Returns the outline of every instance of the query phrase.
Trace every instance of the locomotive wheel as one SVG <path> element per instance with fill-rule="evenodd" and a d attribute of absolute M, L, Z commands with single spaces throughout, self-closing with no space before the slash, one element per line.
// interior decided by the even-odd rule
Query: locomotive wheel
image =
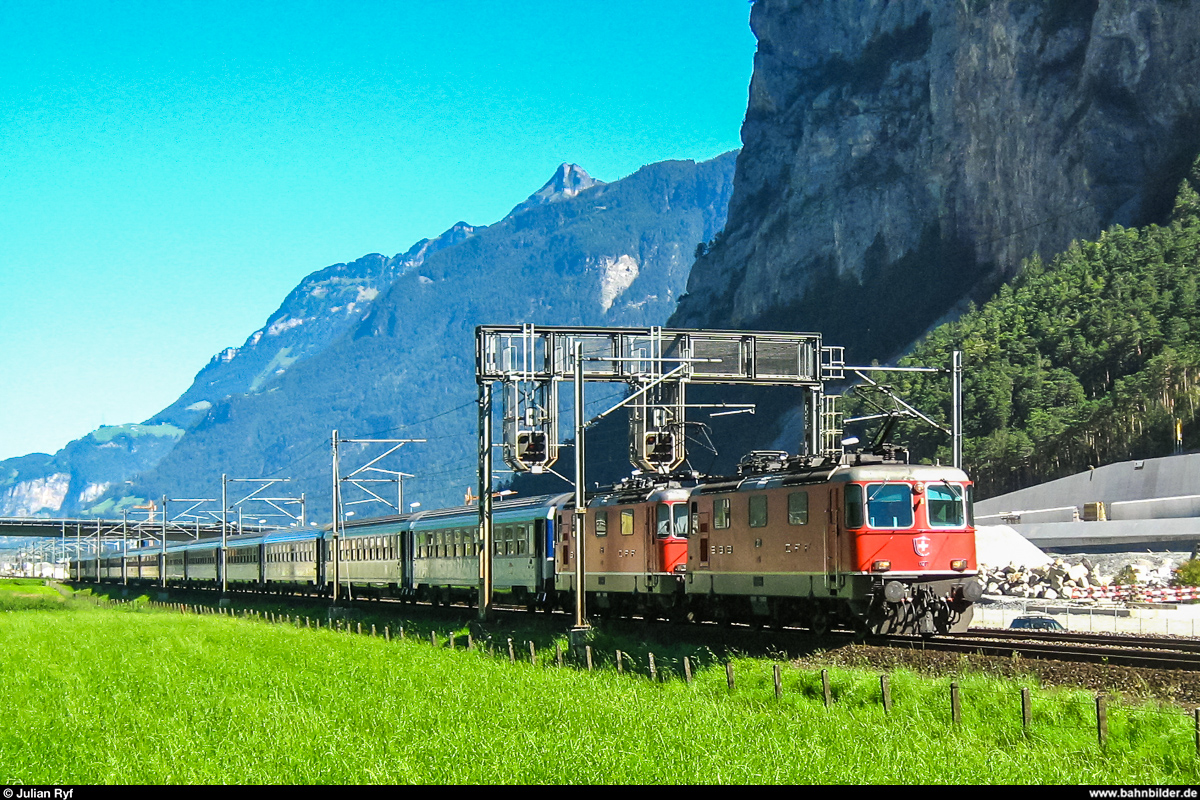
<path fill-rule="evenodd" d="M 824 636 L 828 634 L 830 630 L 830 618 L 827 612 L 823 608 L 818 608 L 811 613 L 808 622 L 808 626 L 812 634 L 816 636 Z"/>

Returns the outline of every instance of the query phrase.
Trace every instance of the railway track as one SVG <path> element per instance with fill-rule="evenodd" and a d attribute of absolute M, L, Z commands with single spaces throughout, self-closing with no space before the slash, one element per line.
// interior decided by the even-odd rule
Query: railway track
<path fill-rule="evenodd" d="M 1015 656 L 1034 659 L 1106 664 L 1125 667 L 1179 670 L 1193 672 L 1200 671 L 1200 641 L 1187 639 L 1175 640 L 1163 638 L 1116 636 L 1068 632 L 984 631 L 974 629 L 966 635 L 940 636 L 918 639 L 907 637 L 871 637 L 867 643 L 916 650 L 978 654 L 1008 658 Z"/>
<path fill-rule="evenodd" d="M 1089 645 L 1107 645 L 1119 647 L 1144 648 L 1158 650 L 1170 650 L 1182 652 L 1200 652 L 1200 638 L 1171 637 L 1167 636 L 1138 636 L 1117 634 L 1068 631 L 1053 631 L 971 628 L 967 635 L 996 639 L 1075 643 Z"/>

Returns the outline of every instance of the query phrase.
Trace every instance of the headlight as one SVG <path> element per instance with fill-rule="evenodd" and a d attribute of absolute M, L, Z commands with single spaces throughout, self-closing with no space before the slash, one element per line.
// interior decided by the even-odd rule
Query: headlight
<path fill-rule="evenodd" d="M 951 561 L 950 565 L 953 570 L 962 571 L 966 569 L 967 565 L 967 559 L 956 559 Z"/>
<path fill-rule="evenodd" d="M 892 564 L 887 560 L 878 560 L 873 563 L 872 567 L 872 571 L 878 572 L 882 572 L 890 570 Z"/>

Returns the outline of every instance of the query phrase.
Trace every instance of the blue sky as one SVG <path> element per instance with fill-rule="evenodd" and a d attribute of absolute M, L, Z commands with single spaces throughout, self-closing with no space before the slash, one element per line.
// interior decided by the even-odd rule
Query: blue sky
<path fill-rule="evenodd" d="M 392 255 L 462 219 L 475 225 L 494 222 L 548 179 L 560 162 L 575 162 L 603 181 L 624 177 L 645 164 L 672 158 L 707 159 L 738 146 L 755 46 L 746 0 L 554 2 L 172 2 L 69 2 L 4 0 L 0 10 L 0 458 L 56 449 L 100 425 L 142 421 L 174 400 L 215 352 L 244 341 L 308 272 L 374 252 Z"/>

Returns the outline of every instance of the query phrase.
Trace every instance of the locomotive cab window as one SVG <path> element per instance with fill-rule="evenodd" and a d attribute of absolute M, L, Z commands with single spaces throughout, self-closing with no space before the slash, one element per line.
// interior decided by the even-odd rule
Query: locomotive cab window
<path fill-rule="evenodd" d="M 607 535 L 608 519 L 608 513 L 607 509 L 602 509 L 597 511 L 594 520 L 594 534 L 598 537 L 602 537 Z"/>
<path fill-rule="evenodd" d="M 868 484 L 867 489 L 867 519 L 870 527 L 891 529 L 906 528 L 913 526 L 913 502 L 912 487 L 907 484 L 883 483 L 885 484 Z"/>
<path fill-rule="evenodd" d="M 656 531 L 658 538 L 679 537 L 686 537 L 688 520 L 686 503 L 671 504 L 665 503 L 658 503 L 656 515 L 657 524 Z"/>
<path fill-rule="evenodd" d="M 633 535 L 634 531 L 634 511 L 631 509 L 621 510 L 621 535 Z"/>
<path fill-rule="evenodd" d="M 927 488 L 927 509 L 930 527 L 964 527 L 964 493 L 962 487 L 946 484 L 930 484 Z"/>

